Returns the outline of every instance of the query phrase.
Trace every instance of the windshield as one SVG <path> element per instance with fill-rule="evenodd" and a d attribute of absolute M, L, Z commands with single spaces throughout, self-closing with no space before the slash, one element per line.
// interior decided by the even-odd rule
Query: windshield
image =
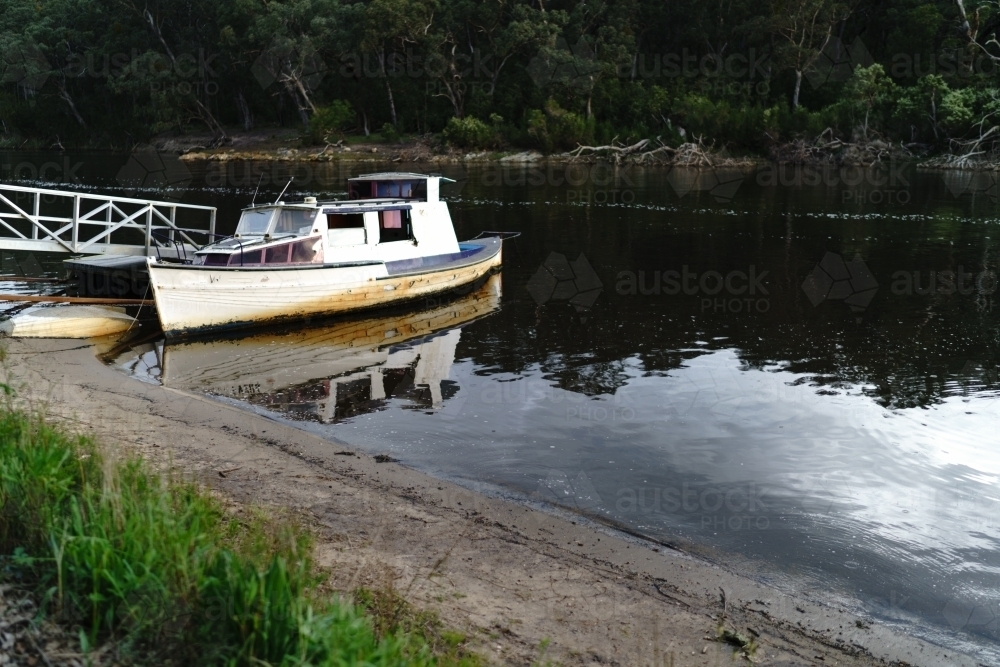
<path fill-rule="evenodd" d="M 267 233 L 269 224 L 275 209 L 266 209 L 264 210 L 250 210 L 244 211 L 237 228 L 236 233 L 240 235 L 253 235 L 257 234 L 262 235 Z"/>
<path fill-rule="evenodd" d="M 317 209 L 308 210 L 294 209 L 282 209 L 275 230 L 275 234 L 286 234 L 286 233 L 303 235 L 310 233 L 314 221 L 318 212 Z"/>

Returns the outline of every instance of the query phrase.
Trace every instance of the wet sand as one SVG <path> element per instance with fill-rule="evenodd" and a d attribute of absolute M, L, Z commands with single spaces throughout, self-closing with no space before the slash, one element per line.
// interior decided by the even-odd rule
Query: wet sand
<path fill-rule="evenodd" d="M 714 640 L 721 623 L 758 641 L 754 664 L 779 666 L 908 664 L 913 666 L 980 665 L 973 657 L 953 653 L 852 614 L 836 603 L 786 594 L 739 574 L 724 563 L 713 563 L 559 512 L 542 510 L 476 492 L 352 450 L 348 444 L 332 442 L 212 399 L 128 378 L 99 362 L 95 344 L 64 340 L 6 340 L 5 376 L 22 403 L 41 410 L 76 431 L 96 435 L 113 451 L 134 453 L 212 488 L 236 504 L 288 507 L 315 531 L 318 561 L 328 570 L 332 589 L 392 585 L 417 607 L 438 610 L 444 623 L 469 635 L 471 646 L 497 664 L 528 665 L 538 658 L 541 642 L 551 640 L 546 658 L 563 665 L 688 666 L 749 664 L 731 645 Z"/>

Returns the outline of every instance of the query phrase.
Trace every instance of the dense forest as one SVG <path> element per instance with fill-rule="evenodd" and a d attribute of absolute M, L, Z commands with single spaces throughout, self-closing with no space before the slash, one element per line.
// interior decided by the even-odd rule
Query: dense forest
<path fill-rule="evenodd" d="M 218 145 L 237 132 L 277 127 L 298 128 L 309 144 L 344 136 L 432 135 L 464 148 L 534 147 L 546 151 L 648 138 L 673 146 L 693 140 L 737 153 L 766 155 L 780 145 L 876 141 L 923 153 L 990 158 L 1000 131 L 1000 4 L 995 0 L 625 0 L 375 0 L 353 3 L 343 0 L 0 0 L 0 145 L 130 147 L 161 133 L 208 132 Z"/>

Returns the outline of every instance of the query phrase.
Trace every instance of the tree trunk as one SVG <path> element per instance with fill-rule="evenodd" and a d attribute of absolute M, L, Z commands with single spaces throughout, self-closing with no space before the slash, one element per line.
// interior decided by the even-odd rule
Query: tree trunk
<path fill-rule="evenodd" d="M 392 122 L 393 126 L 398 128 L 398 125 L 396 111 L 394 103 L 394 100 L 391 88 L 388 78 L 385 78 L 385 86 L 388 98 L 391 115 Z"/>
<path fill-rule="evenodd" d="M 796 69 L 796 76 L 793 96 L 792 103 L 792 109 L 794 110 L 798 108 L 799 104 L 799 99 L 801 87 L 802 78 L 803 74 L 802 70 Z"/>
<path fill-rule="evenodd" d="M 71 96 L 65 86 L 64 82 L 59 82 L 59 95 L 68 105 L 75 119 L 81 127 L 86 128 L 86 123 L 78 111 Z"/>
<path fill-rule="evenodd" d="M 253 127 L 253 122 L 252 113 L 246 100 L 241 90 L 238 90 L 235 101 L 242 125 L 245 131 L 250 131 Z"/>
<path fill-rule="evenodd" d="M 200 119 L 204 122 L 215 135 L 215 144 L 220 145 L 226 141 L 227 137 L 226 132 L 207 106 L 198 99 L 197 94 L 192 94 L 192 100 L 196 108 L 196 113 Z M 176 58 L 171 50 L 153 16 L 148 10 L 144 10 L 144 15 L 151 29 L 158 39 L 165 50 L 172 64 L 176 67 Z"/>
<path fill-rule="evenodd" d="M 292 81 L 287 79 L 284 81 L 287 93 L 297 108 L 301 121 L 307 132 L 309 129 L 309 117 L 306 106 L 299 98 L 299 91 Z"/>
<path fill-rule="evenodd" d="M 393 95 L 385 67 L 385 51 L 383 50 L 379 53 L 381 73 L 384 81 L 387 94 L 392 122 L 394 127 L 398 128 L 397 118 Z"/>
<path fill-rule="evenodd" d="M 932 92 L 931 99 L 931 111 L 932 128 L 935 138 L 935 140 L 939 140 L 937 125 L 937 114 L 935 96 Z"/>

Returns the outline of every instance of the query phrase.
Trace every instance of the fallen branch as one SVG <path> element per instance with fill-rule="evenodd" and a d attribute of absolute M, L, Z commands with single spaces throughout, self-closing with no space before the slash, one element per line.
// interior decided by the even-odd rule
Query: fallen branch
<path fill-rule="evenodd" d="M 561 155 L 575 160 L 585 158 L 593 159 L 599 156 L 610 157 L 615 164 L 626 162 L 633 164 L 641 164 L 654 163 L 699 168 L 728 167 L 750 167 L 756 162 L 749 158 L 735 158 L 714 152 L 711 146 L 706 147 L 700 137 L 694 142 L 685 143 L 675 148 L 665 144 L 657 137 L 658 147 L 645 150 L 652 142 L 648 139 L 644 139 L 631 145 L 618 144 L 613 140 L 611 144 L 600 146 L 586 146 L 580 145 L 575 149 Z"/>

